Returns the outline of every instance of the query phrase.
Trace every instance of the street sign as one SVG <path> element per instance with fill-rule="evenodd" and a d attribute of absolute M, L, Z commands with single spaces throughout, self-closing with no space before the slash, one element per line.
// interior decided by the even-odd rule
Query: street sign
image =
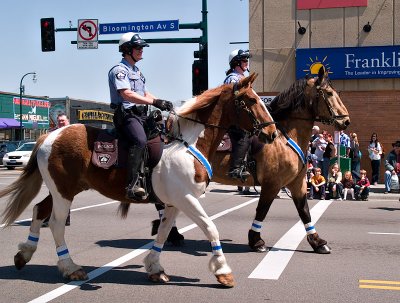
<path fill-rule="evenodd" d="M 77 48 L 80 49 L 97 49 L 98 47 L 98 19 L 79 19 L 78 21 L 77 36 Z"/>
<path fill-rule="evenodd" d="M 162 21 L 155 21 L 139 22 L 117 23 L 100 24 L 100 31 L 99 29 L 100 34 L 114 34 L 119 33 L 134 32 L 138 33 L 143 32 L 149 32 L 172 31 L 179 31 L 179 20 L 164 20 Z"/>

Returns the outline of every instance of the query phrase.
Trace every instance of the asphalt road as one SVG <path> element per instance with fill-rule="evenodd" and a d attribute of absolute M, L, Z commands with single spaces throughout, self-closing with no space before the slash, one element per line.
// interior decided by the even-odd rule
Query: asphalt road
<path fill-rule="evenodd" d="M 250 252 L 247 245 L 247 233 L 255 212 L 257 195 L 242 196 L 237 194 L 234 187 L 212 183 L 202 202 L 207 213 L 213 217 L 218 228 L 224 252 L 234 273 L 237 285 L 232 289 L 222 289 L 208 269 L 208 262 L 211 256 L 209 244 L 204 235 L 184 214 L 179 215 L 177 224 L 185 236 L 184 247 L 165 246 L 160 261 L 172 280 L 167 284 L 154 284 L 148 281 L 142 261 L 153 238 L 150 234 L 150 222 L 158 217 L 153 205 L 133 205 L 127 219 L 121 220 L 116 213 L 118 203 L 89 190 L 77 196 L 72 205 L 71 226 L 66 228 L 66 239 L 71 256 L 76 263 L 82 265 L 89 274 L 90 280 L 82 283 L 70 282 L 63 279 L 56 267 L 57 259 L 52 235 L 48 228 L 42 229 L 39 246 L 31 261 L 20 272 L 15 269 L 13 261 L 18 243 L 27 240 L 33 202 L 11 228 L 0 229 L 0 302 L 175 302 L 348 302 L 400 302 L 399 248 L 400 230 L 399 217 L 400 205 L 398 201 L 384 200 L 360 201 L 309 201 L 317 231 L 327 240 L 332 249 L 332 255 L 318 255 L 313 253 L 305 238 L 304 228 L 299 224 L 299 218 L 291 200 L 283 193 L 274 202 L 261 233 L 272 251 L 263 254 Z M 0 189 L 10 183 L 19 175 L 20 171 L 9 171 L 0 168 Z M 45 185 L 34 202 L 38 202 L 48 193 Z M 6 199 L 0 199 L 0 212 L 4 209 Z"/>

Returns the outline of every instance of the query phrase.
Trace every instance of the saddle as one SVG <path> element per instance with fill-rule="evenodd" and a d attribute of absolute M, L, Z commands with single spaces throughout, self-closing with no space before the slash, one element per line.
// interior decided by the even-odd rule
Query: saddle
<path fill-rule="evenodd" d="M 100 130 L 94 144 L 91 160 L 94 165 L 103 169 L 118 168 L 126 168 L 127 166 L 129 143 L 122 132 L 117 128 Z M 140 171 L 140 179 L 144 186 L 148 200 L 157 203 L 160 201 L 155 195 L 151 183 L 151 176 L 153 168 L 157 165 L 161 158 L 163 149 L 163 143 L 161 139 L 161 126 L 158 122 L 162 121 L 162 116 L 160 110 L 156 110 L 151 112 L 143 124 L 147 139 L 146 147 Z M 137 201 L 141 203 L 145 201 Z"/>

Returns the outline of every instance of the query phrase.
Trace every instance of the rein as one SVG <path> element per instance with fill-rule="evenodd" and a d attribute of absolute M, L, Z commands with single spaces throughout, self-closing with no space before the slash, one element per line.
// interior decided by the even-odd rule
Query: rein
<path fill-rule="evenodd" d="M 237 115 L 239 118 L 239 114 L 240 110 L 244 110 L 246 112 L 253 122 L 253 131 L 249 133 L 251 134 L 249 135 L 254 135 L 258 136 L 260 133 L 262 128 L 272 125 L 276 123 L 275 121 L 260 123 L 252 112 L 243 100 L 240 100 L 237 98 L 239 91 L 237 88 L 237 83 L 235 83 L 234 86 L 234 92 L 235 98 L 234 102 Z M 179 115 L 174 112 L 175 115 L 183 119 L 184 119 L 201 124 L 207 127 L 222 129 L 227 131 L 230 128 L 223 127 L 218 125 L 206 123 L 192 118 L 186 117 Z M 179 128 L 179 123 L 178 126 Z"/>
<path fill-rule="evenodd" d="M 320 86 L 317 86 L 317 97 L 322 96 L 322 97 L 326 104 L 330 113 L 331 117 L 326 119 L 322 118 L 319 118 L 316 114 L 315 117 L 316 117 L 314 121 L 320 122 L 324 124 L 331 125 L 333 125 L 336 120 L 339 120 L 347 117 L 350 115 L 336 115 L 336 114 L 333 108 L 329 102 L 328 101 L 325 93 L 321 88 Z"/>
<path fill-rule="evenodd" d="M 350 115 L 336 115 L 336 114 L 333 108 L 327 99 L 325 92 L 324 92 L 320 86 L 317 86 L 317 99 L 318 101 L 320 96 L 321 96 L 325 102 L 325 103 L 328 108 L 331 117 L 327 118 L 319 117 L 316 113 L 315 106 L 313 106 L 313 114 L 314 118 L 290 117 L 292 118 L 290 119 L 301 120 L 317 122 L 321 122 L 323 124 L 328 125 L 332 125 L 336 122 L 335 121 L 343 119 L 349 116 Z M 314 103 L 317 104 L 319 103 Z"/>

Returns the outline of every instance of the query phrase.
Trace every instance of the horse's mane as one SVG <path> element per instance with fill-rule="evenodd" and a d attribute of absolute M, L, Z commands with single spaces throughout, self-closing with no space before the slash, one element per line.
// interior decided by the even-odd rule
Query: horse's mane
<path fill-rule="evenodd" d="M 303 78 L 296 81 L 288 88 L 286 89 L 278 95 L 271 101 L 267 105 L 268 109 L 275 120 L 279 120 L 287 117 L 288 112 L 291 112 L 305 106 L 305 97 L 304 93 L 307 83 L 307 79 Z"/>
<path fill-rule="evenodd" d="M 209 106 L 218 100 L 223 90 L 223 88 L 227 85 L 222 85 L 218 87 L 213 89 L 208 90 L 194 98 L 188 100 L 178 109 L 177 113 L 180 115 L 188 115 L 192 113 L 196 112 L 201 109 Z"/>

